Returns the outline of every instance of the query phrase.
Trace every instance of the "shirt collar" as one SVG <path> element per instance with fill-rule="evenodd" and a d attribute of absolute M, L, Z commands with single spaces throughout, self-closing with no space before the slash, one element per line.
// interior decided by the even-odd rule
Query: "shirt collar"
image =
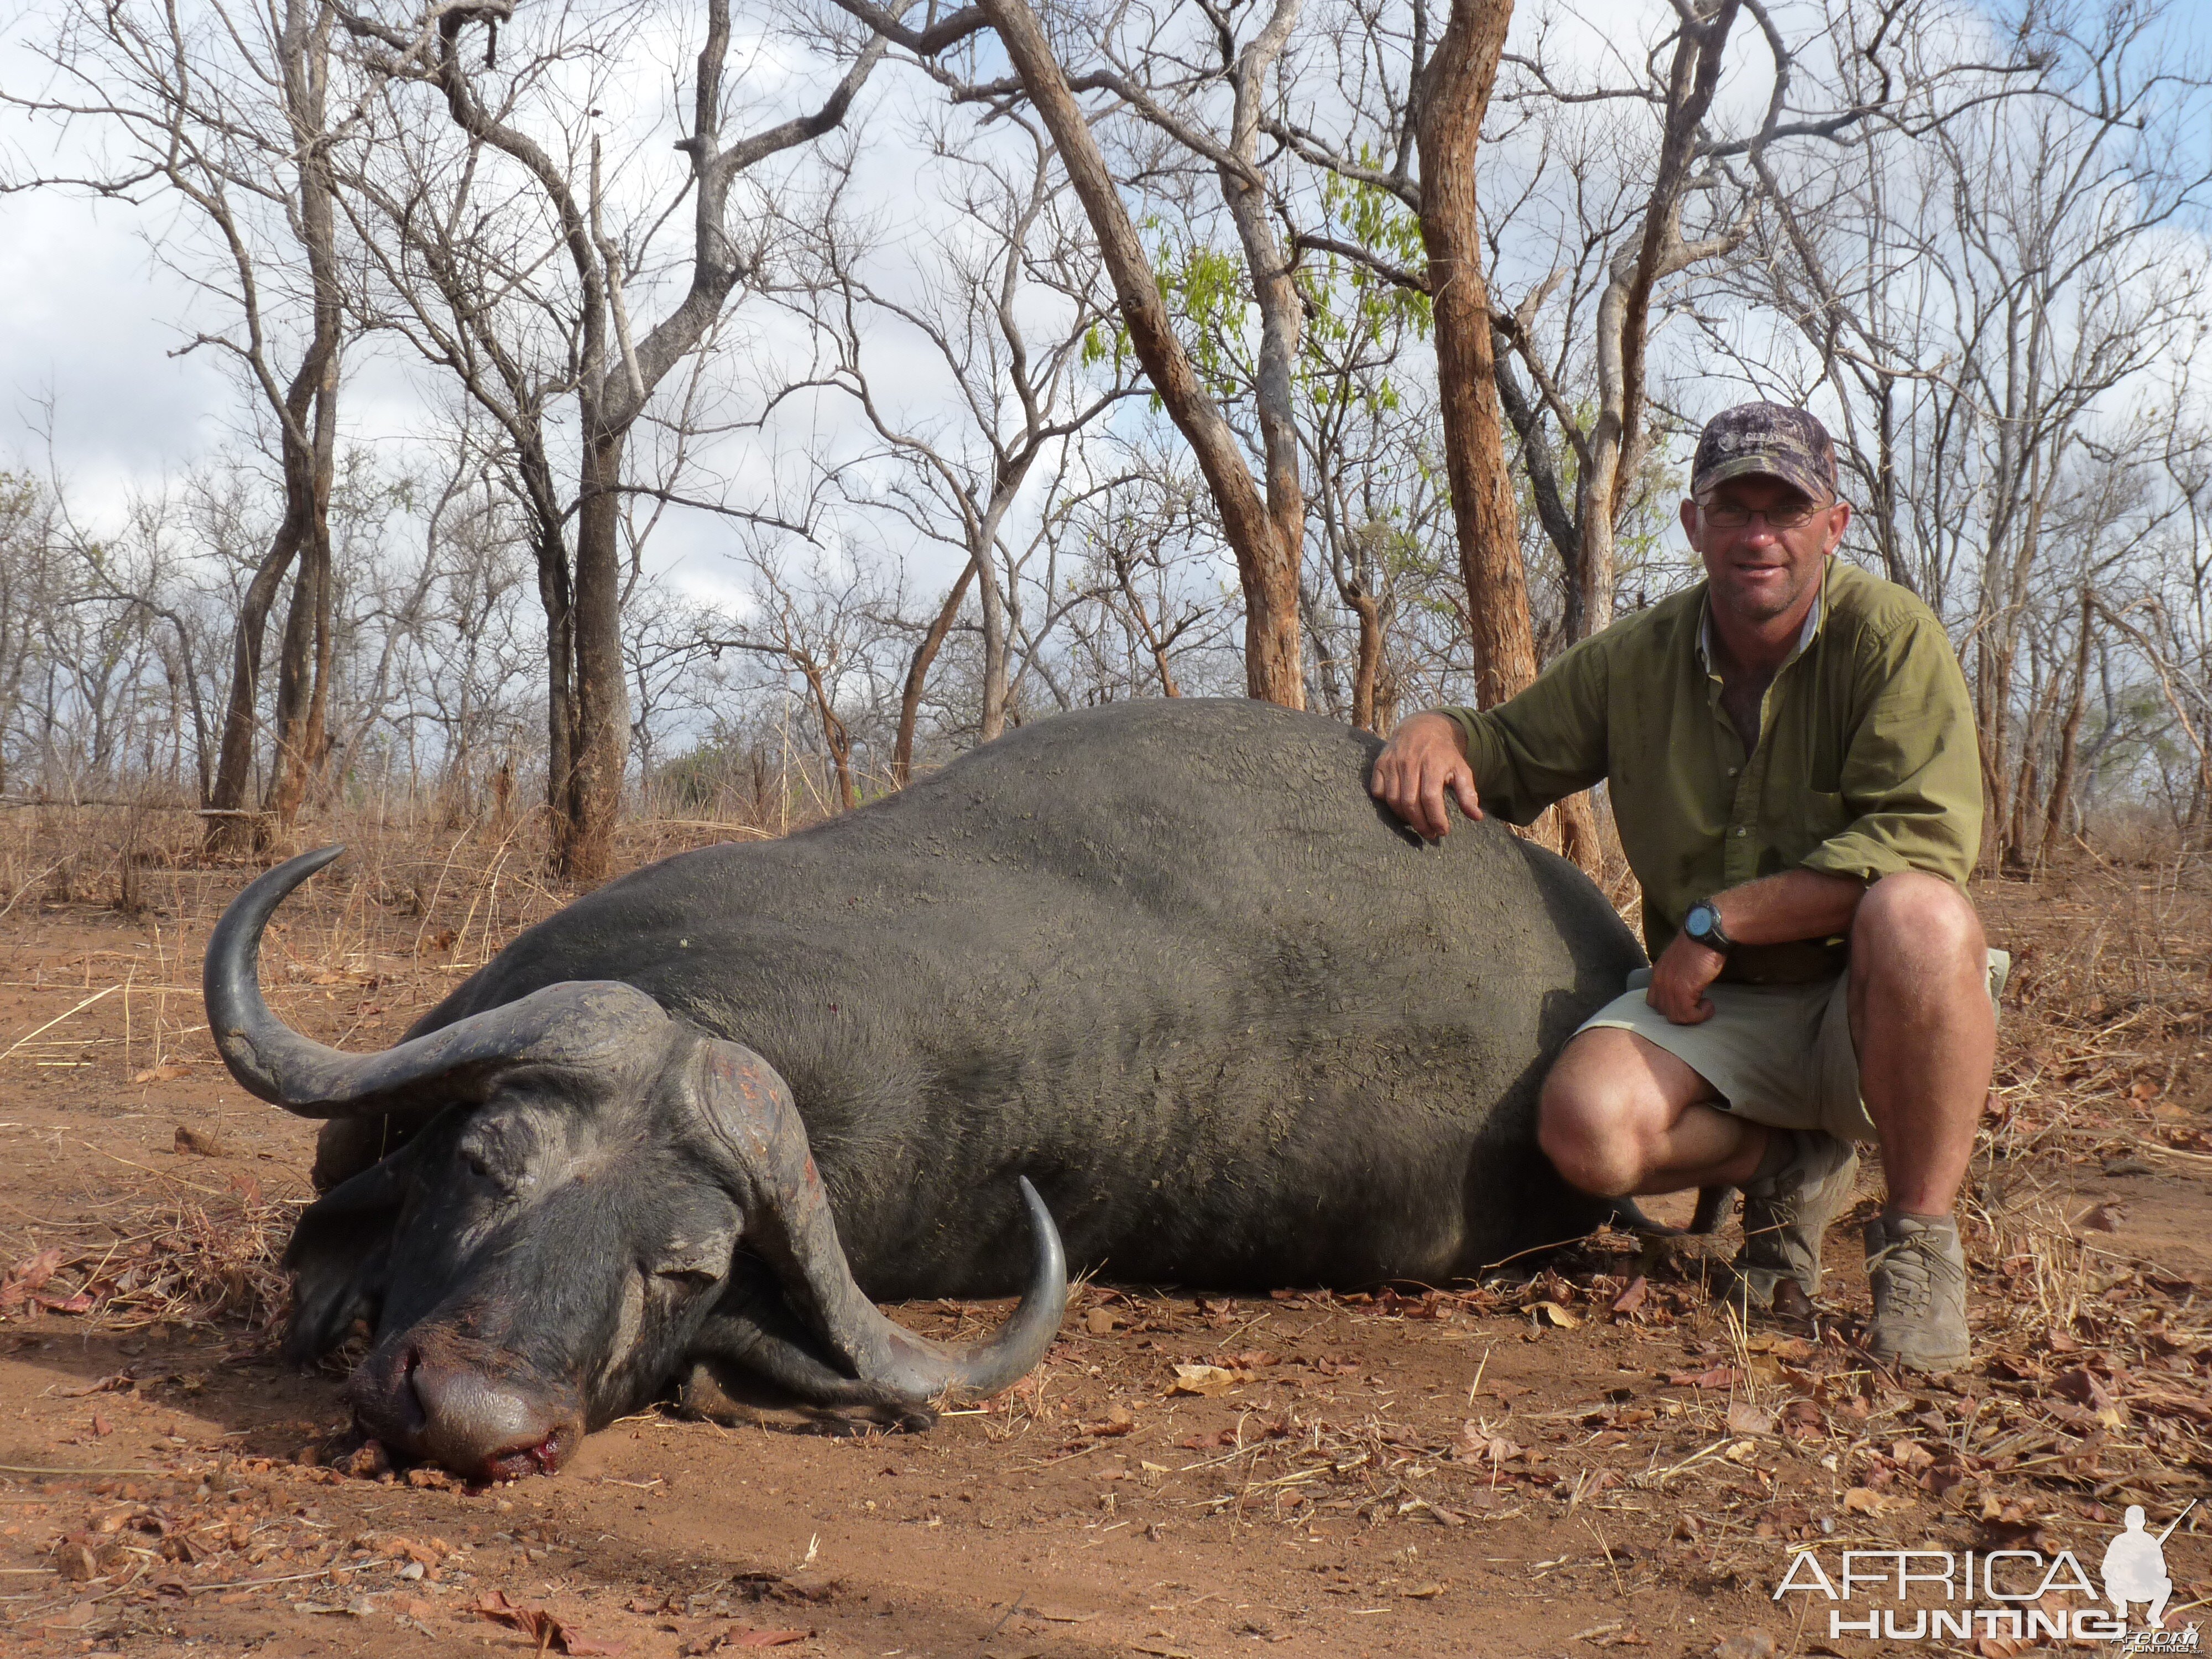
<path fill-rule="evenodd" d="M 1802 627 L 1797 641 L 1782 666 L 1786 667 L 1806 650 L 1817 634 L 1823 614 L 1825 591 L 1825 570 L 1824 580 Z M 1700 609 L 1700 624 L 1698 638 L 1698 649 L 1701 665 L 1709 676 L 1716 676 L 1712 643 L 1712 623 L 1709 592 Z"/>

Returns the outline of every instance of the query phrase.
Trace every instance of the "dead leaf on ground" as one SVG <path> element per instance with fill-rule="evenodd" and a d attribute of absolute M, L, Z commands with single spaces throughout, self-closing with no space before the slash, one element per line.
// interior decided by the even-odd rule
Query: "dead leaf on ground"
<path fill-rule="evenodd" d="M 1583 1322 L 1581 1318 L 1555 1301 L 1541 1300 L 1534 1304 L 1534 1312 L 1539 1318 L 1539 1322 L 1547 1322 L 1558 1328 L 1572 1329 L 1579 1328 Z"/>
<path fill-rule="evenodd" d="M 688 1659 L 731 1650 L 769 1648 L 805 1642 L 813 1633 L 811 1630 L 760 1629 L 732 1624 L 723 1630 L 696 1637 L 681 1646 L 678 1651 Z"/>
<path fill-rule="evenodd" d="M 1176 1379 L 1169 1390 L 1170 1395 L 1209 1397 L 1223 1394 L 1239 1380 L 1235 1373 L 1218 1366 L 1206 1364 L 1177 1364 L 1175 1367 Z"/>
<path fill-rule="evenodd" d="M 173 1150 L 176 1154 L 219 1158 L 230 1157 L 230 1147 L 213 1134 L 179 1125 L 175 1127 Z"/>
<path fill-rule="evenodd" d="M 1713 1649 L 1713 1659 L 1771 1659 L 1777 1650 L 1777 1644 L 1771 1634 L 1761 1629 L 1752 1629 L 1720 1640 Z"/>
<path fill-rule="evenodd" d="M 475 1611 L 489 1620 L 518 1631 L 542 1650 L 586 1659 L 590 1656 L 617 1656 L 625 1651 L 624 1646 L 593 1639 L 543 1607 L 517 1605 L 510 1601 L 501 1590 L 493 1589 L 479 1596 Z"/>
<path fill-rule="evenodd" d="M 1744 1400 L 1736 1400 L 1730 1404 L 1726 1419 L 1729 1431 L 1740 1435 L 1766 1435 L 1774 1432 L 1775 1420 L 1773 1414 Z"/>
<path fill-rule="evenodd" d="M 174 1080 L 185 1075 L 187 1068 L 184 1064 L 174 1061 L 165 1061 L 150 1068 L 134 1073 L 130 1081 L 134 1085 L 144 1085 Z"/>
<path fill-rule="evenodd" d="M 1638 1274 L 1611 1304 L 1611 1311 L 1617 1316 L 1632 1314 L 1642 1307 L 1649 1295 L 1649 1284 L 1647 1277 Z"/>
<path fill-rule="evenodd" d="M 2107 1200 L 2091 1206 L 2075 1217 L 2069 1224 L 2076 1233 L 2087 1231 L 2115 1232 L 2125 1217 L 2124 1206 Z"/>
<path fill-rule="evenodd" d="M 1743 1380 L 1741 1373 L 1732 1366 L 1717 1365 L 1701 1372 L 1678 1372 L 1667 1374 L 1665 1380 L 1668 1386 L 1683 1386 L 1711 1390 L 1724 1389 L 1736 1385 Z"/>
<path fill-rule="evenodd" d="M 1884 1495 L 1868 1487 L 1850 1487 L 1844 1495 L 1843 1506 L 1846 1512 L 1860 1513 L 1873 1516 L 1914 1507 L 1917 1500 L 1906 1497 Z"/>
<path fill-rule="evenodd" d="M 136 1379 L 126 1372 L 118 1372 L 104 1376 L 92 1382 L 80 1386 L 59 1389 L 55 1391 L 58 1397 L 65 1398 L 84 1397 L 101 1393 L 127 1390 L 134 1386 Z"/>

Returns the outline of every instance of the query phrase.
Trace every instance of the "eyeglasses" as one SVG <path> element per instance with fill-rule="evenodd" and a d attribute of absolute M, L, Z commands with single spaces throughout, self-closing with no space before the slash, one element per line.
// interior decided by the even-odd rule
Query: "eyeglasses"
<path fill-rule="evenodd" d="M 1730 505 L 1699 506 L 1704 520 L 1713 527 L 1732 530 L 1747 528 L 1755 516 L 1761 519 L 1771 531 L 1790 531 L 1802 527 L 1835 506 L 1834 501 L 1824 502 L 1809 502 L 1801 507 L 1768 510 L 1749 509 Z"/>

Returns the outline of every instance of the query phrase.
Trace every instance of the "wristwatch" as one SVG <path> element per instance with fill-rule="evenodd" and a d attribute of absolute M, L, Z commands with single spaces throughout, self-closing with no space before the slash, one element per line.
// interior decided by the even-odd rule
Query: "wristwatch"
<path fill-rule="evenodd" d="M 1687 912 L 1681 932 L 1693 941 L 1709 949 L 1724 954 L 1732 950 L 1734 943 L 1724 932 L 1717 908 L 1709 901 L 1699 901 Z"/>

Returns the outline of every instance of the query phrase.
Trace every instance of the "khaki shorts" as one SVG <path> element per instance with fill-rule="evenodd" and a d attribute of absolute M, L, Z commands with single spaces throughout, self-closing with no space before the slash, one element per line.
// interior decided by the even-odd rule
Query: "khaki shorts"
<path fill-rule="evenodd" d="M 1798 985 L 1767 986 L 1715 982 L 1706 992 L 1716 1010 L 1709 1020 L 1695 1025 L 1673 1024 L 1645 1000 L 1652 970 L 1645 967 L 1629 975 L 1626 989 L 1578 1029 L 1620 1029 L 1639 1036 L 1690 1066 L 1718 1092 L 1718 1109 L 1769 1127 L 1823 1131 L 1849 1141 L 1875 1141 L 1879 1137 L 1860 1097 L 1857 1057 L 1850 1030 L 1847 974 Z M 2009 953 L 1989 951 L 1989 988 L 1994 1006 L 2009 972 Z"/>

